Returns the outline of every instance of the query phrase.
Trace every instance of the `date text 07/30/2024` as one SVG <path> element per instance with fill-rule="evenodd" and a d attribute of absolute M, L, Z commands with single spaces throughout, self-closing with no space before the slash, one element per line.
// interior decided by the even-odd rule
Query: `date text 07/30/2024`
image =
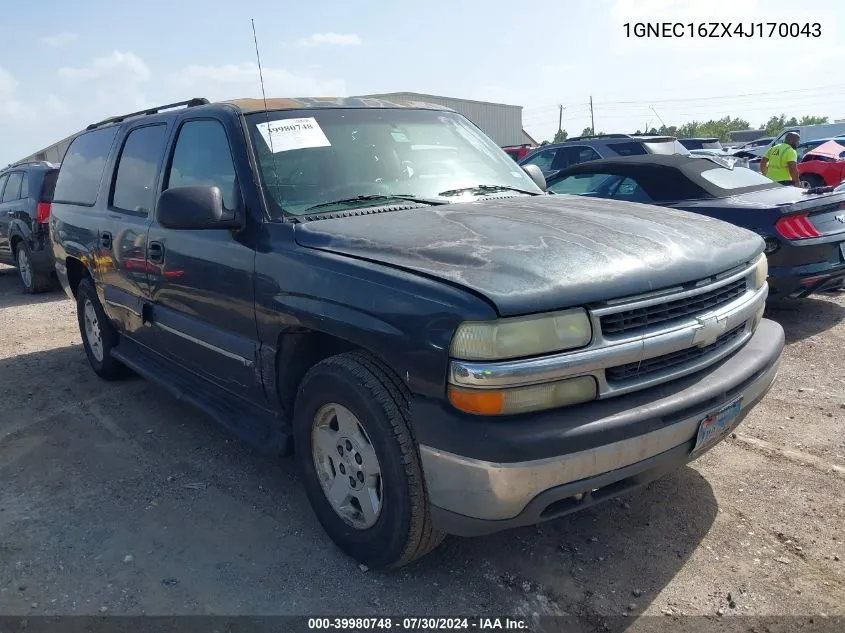
<path fill-rule="evenodd" d="M 773 22 L 704 22 L 700 23 L 664 22 L 628 22 L 623 25 L 626 37 L 643 38 L 812 38 L 820 38 L 822 33 L 821 23 Z"/>
<path fill-rule="evenodd" d="M 523 618 L 500 617 L 347 617 L 308 618 L 308 629 L 313 630 L 382 631 L 386 630 L 407 631 L 443 631 L 450 630 L 473 631 L 529 631 L 528 622 Z"/>

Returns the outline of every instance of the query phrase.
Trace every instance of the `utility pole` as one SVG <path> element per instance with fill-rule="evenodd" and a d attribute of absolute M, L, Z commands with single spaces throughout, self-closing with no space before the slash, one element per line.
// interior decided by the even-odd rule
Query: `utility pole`
<path fill-rule="evenodd" d="M 596 134 L 595 127 L 594 119 L 593 100 L 591 95 L 590 97 L 590 101 L 591 121 L 591 131 L 594 136 Z"/>
<path fill-rule="evenodd" d="M 559 126 L 558 133 L 562 132 L 562 115 L 564 107 L 561 103 L 559 106 Z"/>

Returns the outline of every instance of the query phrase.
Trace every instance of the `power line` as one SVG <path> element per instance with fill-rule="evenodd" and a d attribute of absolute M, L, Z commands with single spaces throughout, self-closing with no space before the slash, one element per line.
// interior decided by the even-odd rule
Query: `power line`
<path fill-rule="evenodd" d="M 619 101 L 604 101 L 594 100 L 594 106 L 635 105 L 641 105 L 645 107 L 656 104 L 687 103 L 699 103 L 705 101 L 717 101 L 727 102 L 765 96 L 777 96 L 781 97 L 785 94 L 797 95 L 793 98 L 819 98 L 815 95 L 801 93 L 824 93 L 825 98 L 831 94 L 838 94 L 838 90 L 845 89 L 845 83 L 819 87 L 772 91 L 703 97 L 678 98 L 670 99 L 654 99 Z M 524 108 L 522 112 L 526 113 L 554 108 L 558 108 L 558 104 L 552 104 L 528 108 Z M 574 102 L 565 106 L 567 109 L 581 107 L 589 108 L 589 102 Z"/>

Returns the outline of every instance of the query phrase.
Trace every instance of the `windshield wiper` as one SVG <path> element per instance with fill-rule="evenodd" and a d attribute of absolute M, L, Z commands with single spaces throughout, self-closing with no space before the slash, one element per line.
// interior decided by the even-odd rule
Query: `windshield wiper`
<path fill-rule="evenodd" d="M 498 191 L 512 191 L 522 193 L 529 195 L 542 195 L 539 193 L 530 191 L 514 187 L 499 185 L 493 185 L 481 184 L 478 185 L 440 192 L 438 196 L 451 196 L 469 192 L 473 192 L 490 193 Z"/>
<path fill-rule="evenodd" d="M 437 205 L 448 204 L 448 202 L 417 197 L 411 194 L 367 194 L 318 204 L 307 208 L 306 212 L 313 210 L 337 205 L 348 204 L 365 201 L 401 200 L 431 205 Z"/>

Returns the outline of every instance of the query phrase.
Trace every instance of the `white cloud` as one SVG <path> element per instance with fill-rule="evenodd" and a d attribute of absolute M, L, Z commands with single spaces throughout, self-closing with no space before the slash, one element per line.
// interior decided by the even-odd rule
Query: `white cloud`
<path fill-rule="evenodd" d="M 10 73 L 0 66 L 0 116 L 15 119 L 19 119 L 28 118 L 31 114 L 22 101 L 18 99 L 17 92 L 19 81 Z"/>
<path fill-rule="evenodd" d="M 77 40 L 77 34 L 75 33 L 65 31 L 57 34 L 41 37 L 40 40 L 43 44 L 53 47 L 59 47 L 67 45 Z"/>
<path fill-rule="evenodd" d="M 219 66 L 190 65 L 175 73 L 170 77 L 171 83 L 182 91 L 182 96 L 202 96 L 214 100 L 261 96 L 261 87 L 257 65 L 249 61 L 239 64 L 230 64 Z M 295 74 L 282 68 L 263 68 L 265 89 L 268 97 L 325 96 L 343 96 L 347 94 L 345 82 L 341 79 L 330 79 L 324 80 L 309 76 Z"/>
<path fill-rule="evenodd" d="M 363 43 L 360 37 L 356 34 L 340 34 L 332 32 L 315 33 L 305 38 L 299 39 L 297 43 L 302 46 L 316 46 L 323 45 L 346 46 L 357 46 Z"/>
<path fill-rule="evenodd" d="M 145 62 L 132 52 L 113 51 L 110 55 L 96 58 L 88 65 L 80 68 L 64 67 L 59 69 L 58 74 L 60 78 L 69 83 L 77 83 L 91 81 L 117 82 L 122 84 L 143 82 L 148 80 L 151 75 L 150 71 Z"/>
<path fill-rule="evenodd" d="M 51 116 L 62 117 L 69 115 L 72 111 L 66 103 L 54 94 L 49 94 L 45 102 L 45 107 Z"/>

